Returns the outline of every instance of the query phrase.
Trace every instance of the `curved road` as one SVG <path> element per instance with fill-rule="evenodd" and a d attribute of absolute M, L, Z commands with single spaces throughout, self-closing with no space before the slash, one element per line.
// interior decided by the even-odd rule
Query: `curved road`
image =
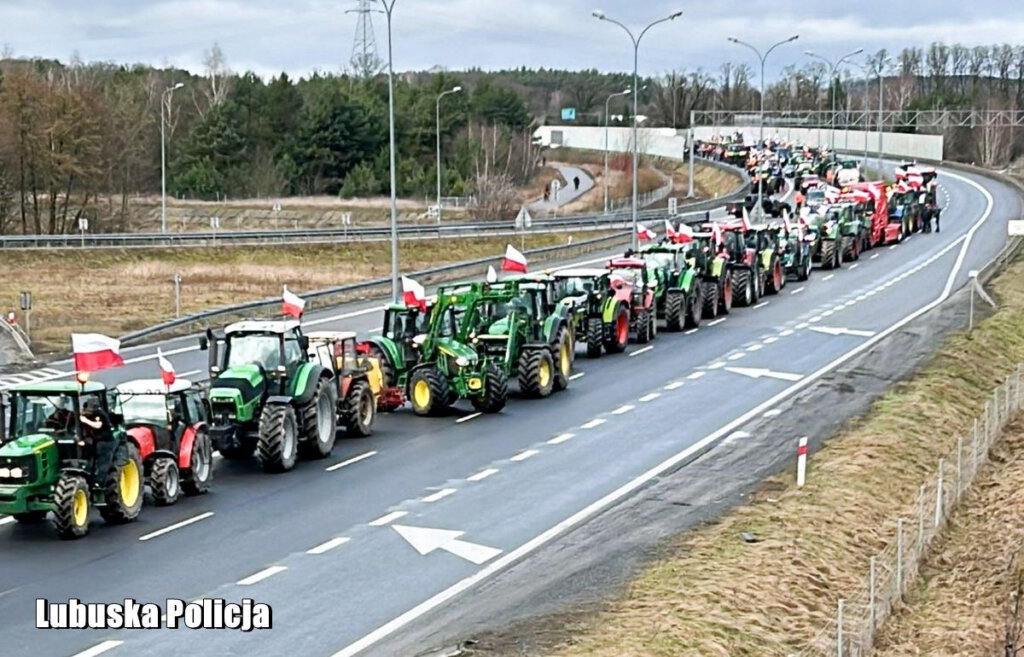
<path fill-rule="evenodd" d="M 279 476 L 261 475 L 254 464 L 219 463 L 212 492 L 168 508 L 146 507 L 137 523 L 111 528 L 97 520 L 89 537 L 72 543 L 57 541 L 46 527 L 27 527 L 0 520 L 0 633 L 5 657 L 48 655 L 244 655 L 248 656 L 385 654 L 412 621 L 429 622 L 434 609 L 474 604 L 470 592 L 493 576 L 547 544 L 557 545 L 568 532 L 671 469 L 675 470 L 937 304 L 966 283 L 968 272 L 987 264 L 1005 243 L 1006 220 L 1020 215 L 1021 200 L 1011 188 L 984 178 L 940 169 L 943 233 L 914 236 L 902 245 L 866 252 L 856 264 L 835 273 L 816 271 L 809 284 L 791 283 L 759 309 L 742 309 L 689 335 L 661 333 L 649 349 L 631 346 L 628 355 L 576 361 L 579 374 L 568 391 L 542 401 L 514 400 L 500 416 L 472 416 L 465 408 L 444 419 L 417 418 L 407 411 L 381 418 L 373 438 L 340 442 L 330 460 L 300 463 L 294 472 Z M 274 630 L 245 633 L 225 630 L 49 631 L 34 629 L 35 599 L 64 602 L 73 597 L 93 602 L 208 598 L 251 599 L 272 605 Z M 307 320 L 307 324 L 367 331 L 380 326 L 379 306 L 364 304 Z M 127 350 L 128 366 L 99 376 L 108 383 L 155 374 L 150 348 Z M 180 373 L 205 369 L 205 355 L 195 350 L 193 338 L 163 344 Z M 192 519 L 190 523 L 154 537 L 148 535 Z M 726 402 L 708 406 L 710 396 Z"/>
<path fill-rule="evenodd" d="M 530 208 L 538 211 L 553 210 L 565 206 L 579 198 L 593 188 L 595 183 L 592 177 L 582 168 L 566 165 L 558 165 L 557 167 L 562 177 L 566 182 L 566 186 L 560 189 L 557 199 L 546 201 L 542 200 L 530 204 Z M 581 182 L 578 189 L 574 188 L 573 182 L 577 176 Z"/>

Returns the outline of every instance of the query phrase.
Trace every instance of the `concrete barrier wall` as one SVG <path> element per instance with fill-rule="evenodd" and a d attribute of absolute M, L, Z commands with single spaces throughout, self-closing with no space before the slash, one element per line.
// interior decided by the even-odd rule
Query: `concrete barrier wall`
<path fill-rule="evenodd" d="M 943 136 L 894 133 L 882 133 L 882 151 L 884 155 L 900 158 L 941 161 L 943 157 Z M 534 133 L 545 147 L 555 145 L 573 148 L 605 150 L 605 129 L 600 127 L 568 126 L 543 126 Z M 640 151 L 651 155 L 682 160 L 687 148 L 686 131 L 667 128 L 643 128 L 638 131 Z M 854 154 L 868 152 L 869 156 L 878 154 L 878 132 L 835 130 L 835 146 L 838 150 Z M 828 128 L 765 128 L 765 135 L 775 135 L 785 140 L 817 146 L 829 143 L 831 132 Z M 717 135 L 742 132 L 749 142 L 756 138 L 759 130 L 754 126 L 725 128 L 701 127 L 695 129 L 696 140 L 707 140 Z M 631 149 L 632 133 L 630 128 L 617 127 L 608 129 L 608 149 L 613 152 L 624 152 Z"/>

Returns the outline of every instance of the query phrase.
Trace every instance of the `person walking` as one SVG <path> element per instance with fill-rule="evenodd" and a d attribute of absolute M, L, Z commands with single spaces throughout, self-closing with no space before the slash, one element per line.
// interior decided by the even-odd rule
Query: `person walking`
<path fill-rule="evenodd" d="M 575 190 L 578 191 L 580 186 L 580 178 L 576 175 L 573 180 Z"/>

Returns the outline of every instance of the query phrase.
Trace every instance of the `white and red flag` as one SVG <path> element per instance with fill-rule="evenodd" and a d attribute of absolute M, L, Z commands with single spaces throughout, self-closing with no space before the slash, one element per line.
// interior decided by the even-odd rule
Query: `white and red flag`
<path fill-rule="evenodd" d="M 507 246 L 502 267 L 502 271 L 507 271 L 523 273 L 527 273 L 527 259 L 521 252 L 510 245 Z"/>
<path fill-rule="evenodd" d="M 301 318 L 305 307 L 306 301 L 288 290 L 287 286 L 283 287 L 283 296 L 282 313 L 297 319 Z"/>
<path fill-rule="evenodd" d="M 640 241 L 654 241 L 657 237 L 655 233 L 644 225 L 637 223 L 637 236 Z"/>
<path fill-rule="evenodd" d="M 124 362 L 119 353 L 121 341 L 101 334 L 81 334 L 71 333 L 74 366 L 77 372 L 88 372 L 122 366 Z"/>
<path fill-rule="evenodd" d="M 413 279 L 403 276 L 401 280 L 403 293 L 403 302 L 408 307 L 418 307 L 425 313 L 427 304 L 425 290 L 423 286 Z"/>
<path fill-rule="evenodd" d="M 158 348 L 157 355 L 158 364 L 160 371 L 162 382 L 167 386 L 171 386 L 176 380 L 176 374 L 172 363 L 163 356 L 162 352 Z"/>

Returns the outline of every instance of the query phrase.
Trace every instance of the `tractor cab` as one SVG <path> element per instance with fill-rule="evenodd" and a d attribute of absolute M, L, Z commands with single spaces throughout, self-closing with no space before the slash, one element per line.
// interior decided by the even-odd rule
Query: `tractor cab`
<path fill-rule="evenodd" d="M 149 440 L 153 440 L 157 449 L 169 449 L 180 440 L 188 428 L 208 421 L 208 412 L 200 390 L 187 380 L 177 379 L 168 387 L 161 379 L 129 381 L 118 385 L 116 389 L 128 433 L 132 435 L 148 433 Z"/>
<path fill-rule="evenodd" d="M 200 348 L 209 351 L 209 371 L 215 387 L 233 387 L 242 391 L 244 397 L 250 398 L 252 393 L 262 396 L 268 386 L 274 394 L 286 395 L 287 383 L 308 360 L 306 353 L 308 349 L 308 340 L 302 333 L 300 323 L 296 320 L 248 320 L 229 325 L 221 334 L 209 329 L 206 336 L 200 338 Z"/>
<path fill-rule="evenodd" d="M 416 357 L 416 337 L 428 334 L 430 326 L 430 315 L 429 308 L 425 311 L 418 306 L 408 306 L 400 304 L 389 305 L 385 310 L 384 322 L 382 334 L 385 338 L 392 342 L 395 348 L 400 350 L 404 360 L 415 361 Z"/>

